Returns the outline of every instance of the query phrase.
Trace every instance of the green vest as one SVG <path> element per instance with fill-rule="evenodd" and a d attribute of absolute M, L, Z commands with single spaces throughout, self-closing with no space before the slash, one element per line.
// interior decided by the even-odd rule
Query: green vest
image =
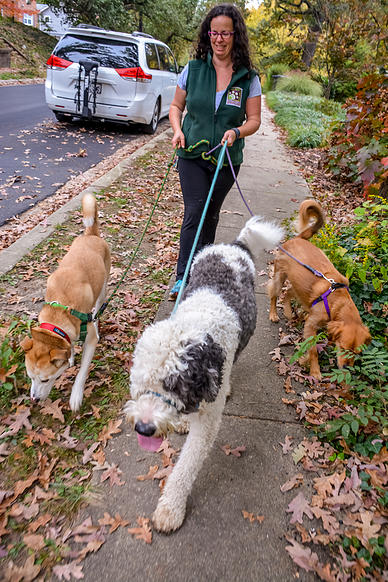
<path fill-rule="evenodd" d="M 256 74 L 243 67 L 233 74 L 231 81 L 222 97 L 219 107 L 215 112 L 216 82 L 216 72 L 213 65 L 211 53 L 208 53 L 207 62 L 199 59 L 190 61 L 186 87 L 186 101 L 187 113 L 183 121 L 182 130 L 185 136 L 185 149 L 178 149 L 178 156 L 184 158 L 196 158 L 202 155 L 203 159 L 208 159 L 204 154 L 219 144 L 226 130 L 242 125 L 246 118 L 246 103 L 252 78 Z M 228 149 L 233 165 L 240 165 L 243 159 L 244 138 L 236 139 L 233 146 Z M 221 149 L 217 149 L 210 157 L 213 162 L 217 164 L 217 157 Z"/>

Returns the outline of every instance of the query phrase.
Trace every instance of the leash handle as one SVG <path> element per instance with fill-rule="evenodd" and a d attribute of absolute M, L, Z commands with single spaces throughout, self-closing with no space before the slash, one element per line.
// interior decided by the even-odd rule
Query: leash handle
<path fill-rule="evenodd" d="M 177 308 L 184 290 L 193 258 L 198 242 L 199 238 L 210 202 L 214 189 L 217 178 L 225 156 L 225 152 L 227 147 L 227 143 L 226 140 L 219 155 L 216 169 L 209 192 L 201 217 L 200 221 L 192 247 L 188 261 L 186 267 L 179 292 L 173 309 L 171 314 L 174 314 Z"/>

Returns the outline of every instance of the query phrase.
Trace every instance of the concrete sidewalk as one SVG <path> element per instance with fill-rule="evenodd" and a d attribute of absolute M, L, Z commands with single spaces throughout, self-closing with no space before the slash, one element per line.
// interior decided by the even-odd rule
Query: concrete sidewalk
<path fill-rule="evenodd" d="M 295 496 L 295 491 L 281 493 L 280 486 L 297 472 L 289 455 L 283 455 L 279 444 L 289 434 L 297 443 L 304 437 L 304 427 L 296 421 L 294 412 L 281 401 L 284 396 L 283 379 L 278 376 L 269 352 L 278 346 L 278 326 L 268 321 L 269 304 L 263 284 L 268 279 L 264 276 L 257 276 L 258 323 L 256 333 L 234 367 L 232 378 L 232 395 L 226 406 L 219 435 L 194 485 L 188 504 L 186 518 L 181 529 L 168 536 L 153 532 L 152 544 L 148 545 L 130 535 L 124 527 L 108 536 L 98 553 L 88 556 L 84 565 L 85 582 L 109 581 L 158 582 L 231 581 L 236 582 L 293 581 L 297 571 L 285 549 L 289 517 L 286 513 L 287 505 Z M 253 213 L 280 220 L 292 215 L 301 200 L 309 195 L 308 187 L 289 158 L 279 139 L 268 112 L 264 109 L 262 126 L 257 134 L 247 139 L 244 162 L 239 177 L 240 185 Z M 106 449 L 107 461 L 120 467 L 125 484 L 121 487 L 97 486 L 101 495 L 98 504 L 86 509 L 94 524 L 107 510 L 112 516 L 118 513 L 134 527 L 138 516 L 152 517 L 159 495 L 158 481 L 138 481 L 137 476 L 147 474 L 151 465 L 160 464 L 160 455 L 139 450 L 135 435 L 127 424 L 124 430 Z M 230 242 L 236 237 L 249 215 L 235 187 L 224 204 L 217 242 Z M 245 446 L 246 450 L 241 457 L 226 456 L 221 447 L 227 444 L 232 447 Z M 242 510 L 265 516 L 261 524 L 243 518 Z M 167 317 L 173 305 L 166 301 L 160 307 L 158 319 Z M 170 440 L 174 448 L 181 447 L 185 437 L 173 434 Z M 257 266 L 260 273 L 270 256 L 264 253 Z M 314 576 L 301 571 L 298 580 L 314 580 Z"/>

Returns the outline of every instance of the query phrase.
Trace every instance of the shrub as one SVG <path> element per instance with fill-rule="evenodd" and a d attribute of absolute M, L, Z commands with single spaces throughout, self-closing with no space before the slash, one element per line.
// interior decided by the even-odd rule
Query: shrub
<path fill-rule="evenodd" d="M 388 78 L 384 75 L 372 74 L 367 76 L 359 83 L 356 97 L 345 102 L 346 121 L 335 127 L 331 137 L 331 147 L 329 151 L 329 166 L 333 174 L 342 176 L 346 179 L 354 181 L 363 187 L 365 196 L 381 194 L 386 191 L 388 179 L 388 159 L 387 155 L 388 139 Z"/>
<path fill-rule="evenodd" d="M 349 387 L 350 397 L 345 400 L 349 411 L 324 426 L 321 436 L 331 440 L 342 437 L 349 447 L 365 457 L 372 456 L 380 451 L 384 443 L 382 436 L 388 433 L 388 387 L 385 381 L 388 373 L 388 353 L 379 344 L 365 347 L 362 352 L 355 357 L 353 365 L 343 369 L 334 369 L 329 373 L 324 375 L 329 377 L 331 381 L 343 382 Z"/>
<path fill-rule="evenodd" d="M 266 99 L 268 104 L 276 113 L 275 122 L 287 131 L 288 135 L 287 142 L 293 147 L 304 147 L 309 148 L 322 146 L 326 142 L 333 120 L 339 118 L 343 113 L 339 104 L 333 105 L 325 99 L 316 97 L 307 96 L 275 91 L 267 94 Z M 325 110 L 331 110 L 331 114 L 326 113 Z"/>
<path fill-rule="evenodd" d="M 280 63 L 273 63 L 266 71 L 266 79 L 263 88 L 263 92 L 268 92 L 274 89 L 274 85 L 276 85 L 275 80 L 276 82 L 276 75 L 282 75 L 287 72 L 289 68 L 286 64 Z"/>
<path fill-rule="evenodd" d="M 303 73 L 290 73 L 286 77 L 279 79 L 276 85 L 276 90 L 286 92 L 297 93 L 303 95 L 308 95 L 318 97 L 322 96 L 322 88 L 320 84 L 310 78 L 307 74 Z"/>

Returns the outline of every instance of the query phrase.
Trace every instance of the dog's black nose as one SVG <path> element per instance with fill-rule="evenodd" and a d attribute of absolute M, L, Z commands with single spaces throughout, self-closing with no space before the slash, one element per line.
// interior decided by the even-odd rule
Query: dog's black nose
<path fill-rule="evenodd" d="M 155 425 L 151 423 L 145 423 L 141 421 L 138 421 L 135 425 L 135 431 L 144 436 L 151 436 L 155 433 L 156 429 Z"/>

